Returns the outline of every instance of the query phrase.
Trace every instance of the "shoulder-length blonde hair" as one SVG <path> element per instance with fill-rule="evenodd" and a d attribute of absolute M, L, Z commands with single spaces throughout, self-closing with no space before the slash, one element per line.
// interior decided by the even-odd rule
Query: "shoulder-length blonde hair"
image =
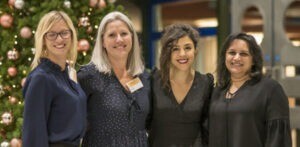
<path fill-rule="evenodd" d="M 120 20 L 124 22 L 128 27 L 132 35 L 132 39 L 133 43 L 132 48 L 128 56 L 127 61 L 126 68 L 128 72 L 131 76 L 135 76 L 140 74 L 143 72 L 144 68 L 144 63 L 143 65 L 141 54 L 141 50 L 139 44 L 137 33 L 135 32 L 134 27 L 132 23 L 127 16 L 119 12 L 115 11 L 109 13 L 104 17 L 100 23 L 98 30 L 95 46 L 92 55 L 90 64 L 91 63 L 93 63 L 99 71 L 104 73 L 111 74 L 112 68 L 108 58 L 107 52 L 103 46 L 103 35 L 105 31 L 107 24 L 111 22 L 116 20 Z"/>
<path fill-rule="evenodd" d="M 67 55 L 67 59 L 69 62 L 71 67 L 75 67 L 74 66 L 76 62 L 77 54 L 77 34 L 71 19 L 70 18 L 65 12 L 59 11 L 51 11 L 43 16 L 39 22 L 35 35 L 35 51 L 36 49 L 35 55 L 33 61 L 31 65 L 32 70 L 37 67 L 40 62 L 40 58 L 45 57 L 46 57 L 46 52 L 45 54 L 46 49 L 45 42 L 45 36 L 44 38 L 45 33 L 47 33 L 54 24 L 57 23 L 62 20 L 65 21 L 72 33 L 72 37 L 71 48 L 68 52 Z"/>

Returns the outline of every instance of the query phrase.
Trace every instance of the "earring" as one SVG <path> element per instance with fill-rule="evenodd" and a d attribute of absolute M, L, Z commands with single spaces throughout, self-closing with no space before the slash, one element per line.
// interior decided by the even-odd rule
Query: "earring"
<path fill-rule="evenodd" d="M 46 57 L 47 57 L 48 53 L 46 48 L 43 52 L 43 56 Z"/>

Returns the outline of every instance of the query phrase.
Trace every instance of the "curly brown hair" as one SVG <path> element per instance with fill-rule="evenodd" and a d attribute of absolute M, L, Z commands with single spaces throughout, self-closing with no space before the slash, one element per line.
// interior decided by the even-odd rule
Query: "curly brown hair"
<path fill-rule="evenodd" d="M 179 39 L 185 36 L 188 36 L 192 41 L 195 48 L 196 49 L 200 37 L 198 31 L 196 30 L 191 26 L 187 24 L 173 24 L 168 26 L 164 29 L 161 41 L 162 46 L 160 58 L 160 74 L 164 88 L 166 88 L 170 89 L 170 81 L 169 76 L 171 60 L 172 49 Z"/>

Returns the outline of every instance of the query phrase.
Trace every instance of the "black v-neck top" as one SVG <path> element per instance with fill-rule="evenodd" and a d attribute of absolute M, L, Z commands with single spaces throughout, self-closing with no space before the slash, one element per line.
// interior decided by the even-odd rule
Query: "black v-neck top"
<path fill-rule="evenodd" d="M 259 81 L 249 80 L 239 89 L 233 98 L 229 99 L 225 98 L 226 89 L 215 88 L 211 100 L 209 120 L 209 146 L 212 147 L 291 147 L 291 142 L 289 118 L 289 112 L 288 99 L 279 83 L 269 78 L 265 77 Z"/>
<path fill-rule="evenodd" d="M 153 107 L 153 111 L 152 120 L 149 139 L 150 141 L 150 146 L 157 147 L 184 147 L 197 146 L 201 146 L 201 138 L 200 134 L 203 120 L 202 119 L 203 114 L 203 109 L 206 99 L 208 99 L 209 93 L 211 93 L 207 90 L 212 89 L 213 84 L 209 89 L 209 82 L 213 83 L 207 79 L 209 79 L 207 75 L 203 75 L 198 72 L 195 72 L 195 76 L 192 85 L 184 99 L 181 103 L 177 102 L 173 92 L 162 87 L 162 82 L 160 77 L 158 71 L 155 71 L 152 76 L 152 87 Z"/>

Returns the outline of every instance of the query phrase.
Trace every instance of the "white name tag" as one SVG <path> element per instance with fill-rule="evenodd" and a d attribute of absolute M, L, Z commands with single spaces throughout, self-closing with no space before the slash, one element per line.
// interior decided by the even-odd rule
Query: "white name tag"
<path fill-rule="evenodd" d="M 130 91 L 132 93 L 139 89 L 143 87 L 143 85 L 140 79 L 139 78 L 138 76 L 137 78 L 136 78 L 132 80 L 127 83 L 126 84 L 126 85 Z"/>
<path fill-rule="evenodd" d="M 74 81 L 76 84 L 77 82 L 77 74 L 75 69 L 69 66 L 68 67 L 69 75 L 70 79 Z"/>

